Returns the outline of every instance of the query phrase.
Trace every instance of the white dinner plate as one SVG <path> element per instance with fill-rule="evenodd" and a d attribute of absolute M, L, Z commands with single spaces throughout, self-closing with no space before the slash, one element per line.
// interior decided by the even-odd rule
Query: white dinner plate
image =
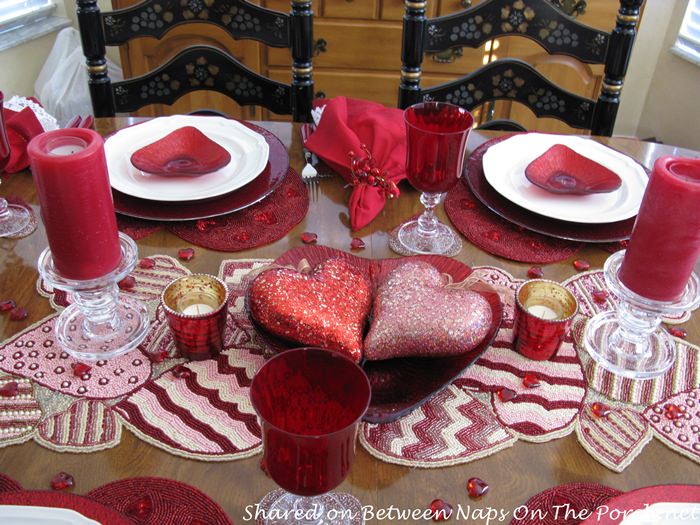
<path fill-rule="evenodd" d="M 220 117 L 183 115 L 158 118 L 120 130 L 105 141 L 105 151 L 110 181 L 113 188 L 125 194 L 144 199 L 173 202 L 199 200 L 220 196 L 240 188 L 250 182 L 262 172 L 268 161 L 269 149 L 264 137 L 236 121 Z M 219 170 L 199 176 L 162 176 L 145 173 L 131 165 L 131 156 L 135 151 L 160 139 L 183 126 L 193 126 L 231 153 L 231 161 Z"/>
<path fill-rule="evenodd" d="M 5 525 L 103 525 L 98 522 L 87 518 L 78 512 L 69 509 L 46 507 L 0 505 L 0 524 Z"/>
<path fill-rule="evenodd" d="M 645 508 L 633 512 L 625 517 L 620 525 L 691 525 L 700 523 L 700 502 L 696 503 L 688 503 L 666 502 L 664 503 L 654 503 Z"/>
<path fill-rule="evenodd" d="M 531 133 L 514 136 L 490 147 L 483 157 L 483 166 L 485 177 L 491 186 L 506 199 L 530 211 L 559 220 L 581 223 L 600 224 L 625 220 L 637 215 L 648 180 L 645 170 L 632 158 L 592 140 L 573 136 Z M 613 192 L 587 195 L 569 195 L 555 194 L 534 185 L 525 177 L 525 169 L 529 164 L 555 144 L 562 144 L 606 167 L 618 175 L 622 181 L 621 187 Z"/>

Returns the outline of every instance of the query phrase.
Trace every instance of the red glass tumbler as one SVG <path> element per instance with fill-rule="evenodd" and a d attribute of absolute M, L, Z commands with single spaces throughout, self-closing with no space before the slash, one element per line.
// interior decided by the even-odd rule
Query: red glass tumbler
<path fill-rule="evenodd" d="M 272 478 L 286 492 L 270 506 L 266 523 L 342 524 L 348 521 L 348 512 L 341 499 L 326 493 L 339 485 L 348 474 L 354 457 L 359 422 L 367 410 L 371 395 L 369 380 L 363 370 L 351 360 L 339 353 L 317 348 L 301 348 L 283 352 L 268 361 L 255 376 L 250 389 L 252 403 L 261 420 L 266 470 Z"/>
<path fill-rule="evenodd" d="M 548 360 L 556 354 L 570 328 L 572 320 L 578 311 L 578 302 L 571 292 L 559 284 L 545 279 L 536 279 L 524 282 L 516 292 L 516 298 L 515 319 L 513 331 L 514 341 L 514 349 L 525 357 L 534 360 Z"/>
<path fill-rule="evenodd" d="M 461 247 L 461 240 L 450 228 L 438 221 L 434 213 L 434 209 L 440 201 L 443 194 L 453 187 L 461 177 L 468 135 L 473 123 L 473 116 L 465 109 L 445 102 L 423 102 L 407 108 L 404 113 L 407 135 L 407 154 L 406 169 L 407 177 L 412 186 L 423 193 L 420 199 L 426 210 L 418 219 L 404 223 L 396 235 L 400 244 L 408 254 L 456 254 Z"/>
<path fill-rule="evenodd" d="M 182 356 L 194 360 L 208 359 L 219 354 L 223 348 L 225 327 L 227 322 L 229 290 L 226 284 L 216 277 L 203 274 L 195 274 L 179 278 L 171 282 L 162 293 L 161 302 L 177 348 Z"/>

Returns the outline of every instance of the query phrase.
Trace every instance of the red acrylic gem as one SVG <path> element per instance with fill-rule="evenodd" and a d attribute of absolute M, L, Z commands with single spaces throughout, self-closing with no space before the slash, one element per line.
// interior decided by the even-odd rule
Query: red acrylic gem
<path fill-rule="evenodd" d="M 53 477 L 50 483 L 53 490 L 63 490 L 70 487 L 73 487 L 75 483 L 73 476 L 65 472 L 60 472 Z"/>
<path fill-rule="evenodd" d="M 664 406 L 664 410 L 665 410 L 664 414 L 666 418 L 670 420 L 674 420 L 680 417 L 683 410 L 679 406 L 675 404 L 669 403 Z"/>
<path fill-rule="evenodd" d="M 301 234 L 301 239 L 303 243 L 307 244 L 311 244 L 316 243 L 317 239 L 317 234 L 310 232 L 305 232 Z"/>
<path fill-rule="evenodd" d="M 681 328 L 677 327 L 668 327 L 668 332 L 673 336 L 679 338 L 684 339 L 688 336 L 687 331 Z"/>
<path fill-rule="evenodd" d="M 610 192 L 619 188 L 622 182 L 619 176 L 614 172 L 594 161 L 561 144 L 556 144 L 529 164 L 525 169 L 525 176 L 531 183 L 552 193 L 581 195 Z"/>
<path fill-rule="evenodd" d="M 537 266 L 532 266 L 534 267 L 529 268 L 527 272 L 527 276 L 530 278 L 534 279 L 538 279 L 543 277 L 544 273 L 541 267 Z"/>
<path fill-rule="evenodd" d="M 160 363 L 164 361 L 169 357 L 169 353 L 166 349 L 162 351 L 158 352 L 148 352 L 147 355 L 150 361 L 154 363 Z"/>
<path fill-rule="evenodd" d="M 126 513 L 131 516 L 141 519 L 145 519 L 152 513 L 153 509 L 153 504 L 151 499 L 149 495 L 145 495 L 140 498 L 128 504 L 126 508 Z"/>
<path fill-rule="evenodd" d="M 10 319 L 14 321 L 18 321 L 26 319 L 28 317 L 28 313 L 26 309 L 23 307 L 16 307 L 10 311 Z"/>
<path fill-rule="evenodd" d="M 180 364 L 176 366 L 175 366 L 172 371 L 173 375 L 177 378 L 187 378 L 191 376 L 192 372 L 190 369 L 185 366 L 181 364 Z"/>
<path fill-rule="evenodd" d="M 471 498 L 478 498 L 482 496 L 488 492 L 489 488 L 488 484 L 481 479 L 476 477 L 468 479 L 467 485 L 468 493 Z"/>
<path fill-rule="evenodd" d="M 585 271 L 590 269 L 590 263 L 587 261 L 583 259 L 577 259 L 573 261 L 573 263 L 574 268 L 578 271 Z"/>
<path fill-rule="evenodd" d="M 144 258 L 139 261 L 139 267 L 143 269 L 151 269 L 155 268 L 156 264 L 156 260 L 149 258 Z"/>
<path fill-rule="evenodd" d="M 611 412 L 610 408 L 606 405 L 602 403 L 595 402 L 591 404 L 591 410 L 593 414 L 597 417 L 607 417 Z"/>
<path fill-rule="evenodd" d="M 608 292 L 604 290 L 596 290 L 591 293 L 591 295 L 592 299 L 597 303 L 602 304 L 600 303 L 605 303 L 609 296 Z"/>
<path fill-rule="evenodd" d="M 179 259 L 187 261 L 191 260 L 194 256 L 196 251 L 192 248 L 183 248 L 178 251 L 178 255 Z"/>
<path fill-rule="evenodd" d="M 17 395 L 19 391 L 19 386 L 16 381 L 12 381 L 4 384 L 0 389 L 0 397 L 6 398 L 13 397 Z"/>
<path fill-rule="evenodd" d="M 210 139 L 195 127 L 185 126 L 175 130 L 164 137 L 134 152 L 131 157 L 132 165 L 142 171 L 163 176 L 195 176 L 215 171 L 227 165 L 231 159 L 230 153 L 216 142 Z"/>
<path fill-rule="evenodd" d="M 71 367 L 73 371 L 73 375 L 77 377 L 81 377 L 92 369 L 92 367 L 84 363 L 71 363 Z"/>
<path fill-rule="evenodd" d="M 508 402 L 518 396 L 517 395 L 517 394 L 514 390 L 506 388 L 505 388 L 498 390 L 497 394 L 501 402 L 505 403 Z"/>
<path fill-rule="evenodd" d="M 11 310 L 15 308 L 16 304 L 14 300 L 2 300 L 4 301 L 0 301 L 0 312 L 6 312 Z"/>
<path fill-rule="evenodd" d="M 491 230 L 489 231 L 484 233 L 483 236 L 492 241 L 496 242 L 500 241 L 501 237 L 501 235 L 499 231 L 495 230 Z"/>
<path fill-rule="evenodd" d="M 130 275 L 128 275 L 118 283 L 119 288 L 123 290 L 128 290 L 132 289 L 136 285 L 136 281 L 134 277 Z"/>
<path fill-rule="evenodd" d="M 351 249 L 356 250 L 360 250 L 365 248 L 365 244 L 363 240 L 359 238 L 353 238 L 350 245 L 351 245 Z"/>
<path fill-rule="evenodd" d="M 447 521 L 451 516 L 453 512 L 452 506 L 448 503 L 441 499 L 435 499 L 430 503 L 430 507 L 432 520 L 437 522 L 442 521 Z"/>
<path fill-rule="evenodd" d="M 535 388 L 541 385 L 539 378 L 533 373 L 526 373 L 522 381 L 523 385 L 528 388 Z"/>

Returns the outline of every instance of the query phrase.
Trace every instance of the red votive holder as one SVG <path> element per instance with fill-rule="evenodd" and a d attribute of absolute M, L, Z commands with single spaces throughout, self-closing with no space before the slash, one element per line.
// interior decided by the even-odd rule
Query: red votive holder
<path fill-rule="evenodd" d="M 628 289 L 642 297 L 658 301 L 673 301 L 679 298 L 686 288 L 695 264 L 700 254 L 700 159 L 676 158 L 668 156 L 656 160 L 619 273 L 619 279 Z"/>
<path fill-rule="evenodd" d="M 225 329 L 228 313 L 228 288 L 223 281 L 213 276 L 202 274 L 195 274 L 177 279 L 170 283 L 162 293 L 161 302 L 177 348 L 182 356 L 194 360 L 204 360 L 220 354 L 223 347 Z"/>
<path fill-rule="evenodd" d="M 27 150 L 41 208 L 41 214 L 45 227 L 56 271 L 65 278 L 76 280 L 89 280 L 101 277 L 116 269 L 122 257 L 110 184 L 105 159 L 103 138 L 91 129 L 69 128 L 46 132 L 37 136 L 29 144 Z"/>
<path fill-rule="evenodd" d="M 516 291 L 516 298 L 515 319 L 513 331 L 514 341 L 514 349 L 525 357 L 534 360 L 548 360 L 556 354 L 570 328 L 573 318 L 578 311 L 578 302 L 571 292 L 556 282 L 543 279 L 535 279 L 523 283 Z"/>

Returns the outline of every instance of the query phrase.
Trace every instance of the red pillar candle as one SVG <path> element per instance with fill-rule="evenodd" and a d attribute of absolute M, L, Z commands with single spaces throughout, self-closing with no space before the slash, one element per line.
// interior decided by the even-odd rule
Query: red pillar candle
<path fill-rule="evenodd" d="M 700 159 L 663 157 L 656 160 L 619 273 L 619 278 L 626 287 L 643 297 L 660 301 L 673 301 L 683 293 L 700 253 Z"/>
<path fill-rule="evenodd" d="M 41 207 L 41 213 L 56 269 L 65 278 L 83 280 L 98 278 L 114 270 L 120 262 L 121 253 L 115 213 L 105 159 L 103 139 L 99 134 L 89 129 L 70 128 L 47 132 L 35 137 L 28 146 L 31 167 Z"/>

